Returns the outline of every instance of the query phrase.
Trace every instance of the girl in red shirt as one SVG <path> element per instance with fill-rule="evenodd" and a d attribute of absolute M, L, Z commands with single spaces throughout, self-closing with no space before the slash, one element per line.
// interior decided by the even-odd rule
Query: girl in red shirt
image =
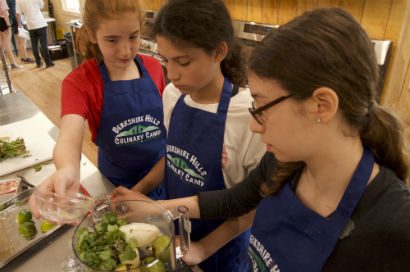
<path fill-rule="evenodd" d="M 40 190 L 53 190 L 58 194 L 66 194 L 70 191 L 78 191 L 80 176 L 80 164 L 83 136 L 87 121 L 92 134 L 92 139 L 98 146 L 98 168 L 115 186 L 121 185 L 131 189 L 152 168 L 165 153 L 165 129 L 163 125 L 163 111 L 161 95 L 165 83 L 162 68 L 159 62 L 150 57 L 138 55 L 141 31 L 141 11 L 138 1 L 128 0 L 119 1 L 103 0 L 88 0 L 85 4 L 82 28 L 77 39 L 80 51 L 87 60 L 65 78 L 62 85 L 62 116 L 60 132 L 54 151 L 54 160 L 57 171 L 41 184 Z M 163 193 L 159 187 L 150 194 L 154 198 L 160 198 Z M 39 215 L 34 206 L 34 213 Z"/>

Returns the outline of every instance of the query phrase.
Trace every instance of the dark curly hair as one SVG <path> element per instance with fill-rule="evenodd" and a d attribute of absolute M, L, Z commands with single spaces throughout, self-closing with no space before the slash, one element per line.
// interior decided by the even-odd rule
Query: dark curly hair
<path fill-rule="evenodd" d="M 241 86 L 245 86 L 247 82 L 245 72 L 245 66 L 241 51 L 241 47 L 234 36 L 231 18 L 225 4 L 220 0 L 171 0 L 160 10 L 154 26 L 154 33 L 167 38 L 175 42 L 181 42 L 190 44 L 209 53 L 213 50 L 222 42 L 226 42 L 229 49 L 226 57 L 221 64 L 222 74 L 229 78 L 231 82 Z"/>

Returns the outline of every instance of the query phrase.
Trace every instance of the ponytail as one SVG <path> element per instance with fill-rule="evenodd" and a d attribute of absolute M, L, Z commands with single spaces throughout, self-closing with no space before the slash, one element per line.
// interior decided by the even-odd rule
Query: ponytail
<path fill-rule="evenodd" d="M 233 84 L 237 84 L 238 86 L 245 87 L 247 84 L 247 78 L 245 70 L 245 64 L 241 46 L 238 42 L 237 39 L 233 39 L 230 49 L 226 57 L 221 64 L 221 68 L 223 75 L 230 79 Z"/>
<path fill-rule="evenodd" d="M 406 143 L 403 126 L 399 118 L 385 108 L 377 105 L 375 105 L 374 112 L 370 111 L 367 125 L 363 127 L 361 134 L 361 138 L 364 145 L 372 150 L 377 163 L 394 171 L 399 178 L 404 181 L 409 177 L 410 171 L 410 159 L 409 148 Z"/>
<path fill-rule="evenodd" d="M 269 183 L 263 183 L 261 186 L 261 191 L 264 196 L 273 195 L 278 191 L 291 175 L 298 171 L 303 169 L 305 167 L 305 163 L 303 162 L 281 162 L 277 161 L 273 174 Z"/>

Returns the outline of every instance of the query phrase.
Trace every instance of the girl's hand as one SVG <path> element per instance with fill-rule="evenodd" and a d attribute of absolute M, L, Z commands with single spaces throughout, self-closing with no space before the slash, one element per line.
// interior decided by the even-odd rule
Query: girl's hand
<path fill-rule="evenodd" d="M 139 192 L 131 190 L 121 186 L 115 188 L 111 195 L 112 200 L 118 201 L 131 200 L 139 200 L 152 201 L 150 198 Z"/>
<path fill-rule="evenodd" d="M 59 169 L 53 174 L 39 185 L 37 189 L 44 193 L 55 193 L 62 196 L 67 195 L 71 195 L 77 193 L 79 190 L 80 184 L 79 177 L 80 179 L 79 173 L 76 169 L 67 167 Z M 29 200 L 30 207 L 33 214 L 38 219 L 41 215 L 38 209 L 34 195 L 32 195 Z"/>
<path fill-rule="evenodd" d="M 200 241 L 192 242 L 191 240 L 189 251 L 187 254 L 182 257 L 183 261 L 189 266 L 194 266 L 199 264 L 205 260 L 209 257 L 206 253 L 206 249 L 204 245 Z"/>

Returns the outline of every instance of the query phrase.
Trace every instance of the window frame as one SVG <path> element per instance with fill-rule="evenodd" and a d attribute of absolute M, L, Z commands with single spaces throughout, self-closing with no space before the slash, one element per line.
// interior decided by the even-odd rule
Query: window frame
<path fill-rule="evenodd" d="M 80 0 L 61 0 L 62 9 L 64 13 L 76 15 L 80 15 L 81 5 L 81 4 Z M 76 2 L 78 6 L 78 9 L 79 10 L 68 7 L 69 5 L 70 7 L 70 3 L 74 3 Z M 76 6 L 75 3 L 74 6 Z"/>

